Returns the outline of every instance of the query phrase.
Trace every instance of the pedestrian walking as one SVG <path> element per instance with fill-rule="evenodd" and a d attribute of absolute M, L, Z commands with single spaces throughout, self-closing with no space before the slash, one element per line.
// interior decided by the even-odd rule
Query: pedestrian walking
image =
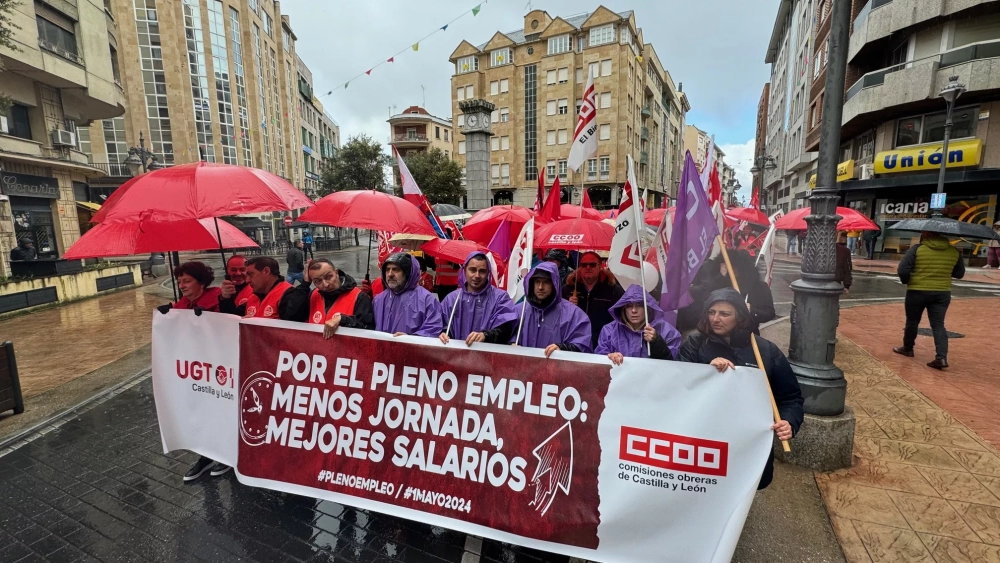
<path fill-rule="evenodd" d="M 835 249 L 836 258 L 835 271 L 835 281 L 841 283 L 844 288 L 844 293 L 848 293 L 853 281 L 853 274 L 852 253 L 849 247 L 850 238 L 848 234 L 840 231 Z"/>
<path fill-rule="evenodd" d="M 795 255 L 797 252 L 798 232 L 793 230 L 786 230 L 785 232 L 787 245 L 786 246 L 786 254 L 791 255 Z"/>
<path fill-rule="evenodd" d="M 713 365 L 720 373 L 743 366 L 757 368 L 758 366 L 752 344 L 752 319 L 741 295 L 731 288 L 714 291 L 706 301 L 703 315 L 698 324 L 698 332 L 691 335 L 680 349 L 679 355 L 680 361 Z M 800 387 L 787 359 L 777 346 L 764 338 L 756 337 L 764 369 L 781 419 L 770 427 L 780 440 L 789 440 L 796 435 L 804 419 L 803 399 Z M 769 456 L 757 489 L 767 488 L 773 478 L 773 451 Z"/>
<path fill-rule="evenodd" d="M 302 240 L 303 246 L 303 251 L 304 255 L 308 257 L 308 259 L 314 259 L 313 249 L 313 245 L 314 241 L 312 234 L 307 230 L 303 230 Z"/>
<path fill-rule="evenodd" d="M 287 266 L 286 277 L 286 282 L 293 284 L 297 281 L 302 282 L 304 278 L 305 260 L 305 255 L 303 251 L 303 241 L 295 241 L 286 254 L 286 262 Z"/>
<path fill-rule="evenodd" d="M 995 239 L 991 239 L 988 244 L 987 253 L 987 264 L 982 268 L 987 269 L 994 267 L 1000 268 L 1000 241 Z M 993 231 L 1000 237 L 1000 221 L 996 221 L 993 226 Z"/>
<path fill-rule="evenodd" d="M 581 309 L 561 297 L 556 288 L 560 287 L 559 267 L 555 263 L 546 261 L 533 268 L 524 280 L 525 300 L 521 306 L 520 334 L 515 334 L 511 341 L 512 344 L 528 347 L 544 349 L 545 356 L 549 357 L 557 350 L 590 353 L 592 336 L 589 318 Z"/>
<path fill-rule="evenodd" d="M 849 230 L 846 234 L 846 246 L 852 255 L 856 253 L 858 248 L 858 241 L 862 231 L 856 230 Z"/>
<path fill-rule="evenodd" d="M 892 349 L 895 353 L 910 357 L 914 357 L 914 348 L 919 324 L 926 309 L 935 344 L 935 359 L 926 365 L 941 370 L 948 367 L 948 339 L 944 321 L 951 299 L 951 278 L 960 279 L 965 276 L 965 266 L 959 251 L 952 246 L 946 237 L 936 233 L 923 232 L 920 243 L 910 248 L 899 263 L 897 271 L 900 281 L 907 286 L 904 304 L 906 319 L 902 346 Z"/>
<path fill-rule="evenodd" d="M 304 283 L 296 287 L 297 291 L 305 294 L 309 300 L 309 324 L 324 324 L 324 337 L 328 339 L 341 327 L 375 330 L 374 310 L 371 299 L 359 288 L 357 283 L 351 276 L 340 270 L 328 259 L 309 260 L 305 270 Z"/>
<path fill-rule="evenodd" d="M 807 234 L 807 230 L 801 230 L 797 232 L 798 246 L 798 251 L 800 255 L 804 255 L 806 247 Z"/>
<path fill-rule="evenodd" d="M 493 278 L 492 266 L 484 253 L 476 251 L 468 255 L 459 274 L 459 287 L 445 297 L 441 307 L 442 319 L 445 329 L 439 336 L 440 340 L 446 344 L 453 338 L 465 341 L 467 346 L 480 342 L 499 344 L 507 344 L 514 332 L 519 317 L 514 305 L 506 291 L 489 283 Z"/>
<path fill-rule="evenodd" d="M 596 347 L 602 329 L 613 321 L 611 309 L 624 293 L 611 272 L 602 266 L 602 262 L 597 252 L 587 251 L 580 255 L 577 270 L 569 275 L 561 289 L 562 297 L 583 310 L 590 319 L 592 331 L 591 345 Z"/>
<path fill-rule="evenodd" d="M 866 253 L 868 260 L 874 260 L 874 256 L 878 238 L 880 237 L 882 233 L 881 228 L 876 225 L 877 229 L 865 231 L 863 235 L 866 249 Z"/>
<path fill-rule="evenodd" d="M 438 337 L 443 330 L 440 303 L 434 294 L 419 286 L 420 269 L 416 258 L 404 252 L 399 252 L 389 256 L 382 265 L 382 280 L 385 290 L 376 296 L 373 303 L 375 312 L 376 330 L 397 336 L 408 335 L 431 337 Z"/>
<path fill-rule="evenodd" d="M 663 312 L 654 298 L 637 285 L 631 285 L 609 311 L 613 321 L 602 328 L 594 353 L 607 355 L 610 360 L 617 365 L 621 365 L 626 357 L 672 360 L 678 352 L 682 341 L 680 333 L 663 318 Z M 647 312 L 649 317 L 648 325 L 646 321 Z"/>

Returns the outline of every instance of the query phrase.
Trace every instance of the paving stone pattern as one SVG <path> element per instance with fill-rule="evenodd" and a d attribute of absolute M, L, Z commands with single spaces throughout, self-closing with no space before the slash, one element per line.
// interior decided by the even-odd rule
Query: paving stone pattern
<path fill-rule="evenodd" d="M 193 484 L 182 484 L 182 475 L 197 458 L 191 453 L 164 455 L 161 451 L 151 383 L 149 379 L 0 457 L 0 562 L 50 561 L 55 562 L 92 561 L 115 562 L 149 561 L 374 562 L 394 561 L 444 563 L 567 561 L 566 558 L 472 537 L 465 534 L 324 501 L 241 486 L 231 473 L 219 478 L 204 477 Z"/>

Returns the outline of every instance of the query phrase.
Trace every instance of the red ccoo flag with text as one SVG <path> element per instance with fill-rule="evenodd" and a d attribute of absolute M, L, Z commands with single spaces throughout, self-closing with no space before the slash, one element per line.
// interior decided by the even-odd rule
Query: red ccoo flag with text
<path fill-rule="evenodd" d="M 574 139 L 567 162 L 568 167 L 575 171 L 579 171 L 584 162 L 595 155 L 598 150 L 598 133 L 596 95 L 594 90 L 593 75 L 588 73 L 588 79 L 579 112 L 578 120 L 574 135 Z"/>

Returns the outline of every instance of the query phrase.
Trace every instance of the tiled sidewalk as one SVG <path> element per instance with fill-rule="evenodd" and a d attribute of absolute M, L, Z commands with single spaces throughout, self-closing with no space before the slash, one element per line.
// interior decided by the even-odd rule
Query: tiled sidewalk
<path fill-rule="evenodd" d="M 887 259 L 869 260 L 854 255 L 852 262 L 853 270 L 891 275 L 895 276 L 899 261 Z M 1000 270 L 969 267 L 962 281 L 989 284 L 1000 284 Z M 779 250 L 775 257 L 776 261 L 797 265 L 801 263 L 801 255 L 786 255 L 783 250 Z"/>

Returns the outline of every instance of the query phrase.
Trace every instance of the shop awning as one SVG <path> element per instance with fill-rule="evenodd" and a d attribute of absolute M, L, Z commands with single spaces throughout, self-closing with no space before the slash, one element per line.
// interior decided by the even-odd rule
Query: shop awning
<path fill-rule="evenodd" d="M 101 205 L 96 203 L 90 202 L 77 201 L 76 205 L 84 209 L 86 209 L 92 212 L 96 212 L 101 209 Z"/>

